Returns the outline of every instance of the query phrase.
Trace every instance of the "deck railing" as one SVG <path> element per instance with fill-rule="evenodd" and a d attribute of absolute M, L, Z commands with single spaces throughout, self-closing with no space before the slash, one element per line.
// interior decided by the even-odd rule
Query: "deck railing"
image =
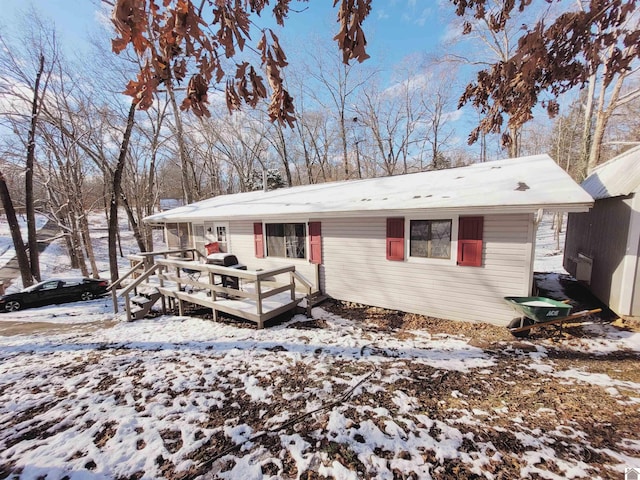
<path fill-rule="evenodd" d="M 264 322 L 285 312 L 293 310 L 303 298 L 312 294 L 313 285 L 297 271 L 293 265 L 265 270 L 245 270 L 209 264 L 202 262 L 202 255 L 195 248 L 186 250 L 170 250 L 139 253 L 128 257 L 132 263 L 132 268 L 112 286 L 114 297 L 114 308 L 117 312 L 116 288 L 122 287 L 124 279 L 132 277 L 133 281 L 117 294 L 124 297 L 128 318 L 131 319 L 129 295 L 144 283 L 155 287 L 162 295 L 162 308 L 166 312 L 167 301 L 170 307 L 177 307 L 180 315 L 184 315 L 184 303 L 188 302 L 212 309 L 215 320 L 219 311 L 244 318 L 256 322 L 260 328 L 264 327 Z M 297 286 L 303 291 L 297 293 Z"/>
<path fill-rule="evenodd" d="M 254 321 L 262 328 L 265 321 L 292 309 L 301 301 L 304 295 L 296 295 L 295 266 L 291 265 L 275 269 L 253 271 L 170 258 L 156 259 L 156 263 L 162 267 L 162 271 L 158 273 L 160 284 L 158 288 L 162 294 L 177 299 L 179 314 L 184 315 L 183 302 L 186 301 L 211 308 L 215 319 L 220 311 Z M 223 279 L 236 278 L 240 288 L 231 288 Z"/>
<path fill-rule="evenodd" d="M 118 302 L 117 298 L 128 294 L 132 290 L 135 292 L 135 288 L 142 282 L 134 281 L 135 285 L 132 289 L 127 288 L 124 290 L 119 291 L 127 279 L 132 278 L 139 278 L 142 274 L 147 280 L 155 270 L 149 274 L 145 275 L 145 272 L 149 271 L 155 263 L 154 259 L 158 256 L 166 258 L 172 255 L 191 256 L 192 259 L 202 254 L 195 249 L 186 249 L 188 250 L 175 249 L 171 250 L 144 252 L 133 254 L 128 256 L 131 268 L 123 275 L 110 285 L 108 289 L 112 295 L 114 313 L 118 313 Z M 125 298 L 128 306 L 128 297 Z"/>

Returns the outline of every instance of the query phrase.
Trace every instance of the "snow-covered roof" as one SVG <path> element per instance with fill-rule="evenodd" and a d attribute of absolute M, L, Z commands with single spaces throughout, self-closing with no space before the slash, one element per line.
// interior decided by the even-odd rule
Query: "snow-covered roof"
<path fill-rule="evenodd" d="M 530 212 L 541 208 L 566 211 L 588 211 L 594 200 L 577 184 L 547 154 L 475 164 L 466 167 L 379 178 L 346 181 L 300 186 L 264 192 L 260 191 L 219 196 L 147 217 L 144 221 L 151 222 L 207 220 L 238 218 L 310 217 L 314 218 L 334 216 L 370 216 L 399 214 L 414 210 L 435 210 L 453 213 Z"/>
<path fill-rule="evenodd" d="M 631 149 L 595 168 L 589 176 L 582 182 L 582 187 L 596 199 L 606 198 L 620 196 L 625 196 L 640 191 L 640 145 Z"/>

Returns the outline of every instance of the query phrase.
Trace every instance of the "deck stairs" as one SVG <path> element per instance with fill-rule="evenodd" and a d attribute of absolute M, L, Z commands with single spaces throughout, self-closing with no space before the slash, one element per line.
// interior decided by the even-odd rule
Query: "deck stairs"
<path fill-rule="evenodd" d="M 306 300 L 306 313 L 310 317 L 311 309 L 328 298 L 320 291 L 315 290 L 312 283 L 298 272 L 293 265 L 265 270 L 255 270 L 238 269 L 199 262 L 195 254 L 190 249 L 143 253 L 129 256 L 132 268 L 111 286 L 114 308 L 114 313 L 118 311 L 118 298 L 124 298 L 127 321 L 143 319 L 160 300 L 162 304 L 162 312 L 167 314 L 167 308 L 178 309 L 179 315 L 184 315 L 184 304 L 191 303 L 212 309 L 214 321 L 218 312 L 234 315 L 257 323 L 259 328 L 263 328 L 265 322 L 283 313 L 294 310 L 302 300 Z M 233 278 L 244 287 L 231 287 L 224 283 L 224 278 Z M 191 253 L 191 258 L 184 258 Z"/>
<path fill-rule="evenodd" d="M 158 301 L 163 296 L 157 288 L 150 286 L 146 288 L 138 288 L 137 295 L 130 298 L 131 306 L 129 312 L 130 321 L 143 319 L 151 310 L 151 309 Z"/>
<path fill-rule="evenodd" d="M 311 310 L 316 306 L 329 299 L 330 297 L 318 290 L 313 291 L 306 296 L 306 313 L 307 317 L 312 318 Z"/>

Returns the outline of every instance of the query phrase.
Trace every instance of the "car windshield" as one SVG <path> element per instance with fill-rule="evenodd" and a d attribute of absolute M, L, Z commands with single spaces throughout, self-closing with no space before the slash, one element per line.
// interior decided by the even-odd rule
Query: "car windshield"
<path fill-rule="evenodd" d="M 49 281 L 44 281 L 33 285 L 23 289 L 22 292 L 32 292 L 41 289 L 43 285 L 48 284 L 52 282 L 51 280 L 47 280 Z"/>

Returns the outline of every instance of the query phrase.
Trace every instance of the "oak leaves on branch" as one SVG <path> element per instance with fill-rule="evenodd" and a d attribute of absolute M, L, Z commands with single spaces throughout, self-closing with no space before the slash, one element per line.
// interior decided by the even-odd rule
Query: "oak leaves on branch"
<path fill-rule="evenodd" d="M 272 29 L 262 29 L 258 43 L 248 47 L 259 55 L 260 66 L 259 70 L 248 61 L 233 62 L 251 41 L 252 15 L 260 16 L 269 4 L 270 0 L 201 0 L 196 2 L 189 0 L 116 0 L 112 14 L 112 20 L 118 36 L 112 41 L 112 50 L 118 54 L 130 45 L 143 62 L 135 80 L 130 80 L 124 93 L 137 99 L 138 108 L 145 109 L 152 105 L 155 93 L 162 84 L 185 81 L 189 72 L 193 72 L 188 80 L 186 96 L 181 106 L 183 110 L 191 109 L 197 116 L 209 116 L 208 94 L 211 83 L 220 84 L 224 79 L 227 105 L 230 112 L 237 110 L 245 103 L 252 107 L 270 94 L 268 113 L 271 120 L 292 125 L 294 118 L 293 100 L 284 86 L 282 75 L 288 61 Z M 335 39 L 343 53 L 344 63 L 356 59 L 361 62 L 368 58 L 365 49 L 366 41 L 361 25 L 370 12 L 371 0 L 334 0 L 334 8 L 339 2 L 338 19 L 340 30 Z M 274 0 L 272 12 L 278 24 L 283 27 L 290 11 L 291 0 Z M 268 88 L 258 70 L 264 71 Z"/>
<path fill-rule="evenodd" d="M 508 115 L 508 127 L 517 129 L 533 117 L 532 109 L 540 102 L 553 117 L 559 110 L 557 100 L 558 96 L 577 86 L 584 86 L 599 69 L 604 77 L 606 87 L 617 75 L 629 72 L 632 62 L 640 58 L 640 34 L 638 26 L 637 0 L 592 0 L 582 2 L 582 7 L 560 14 L 547 25 L 543 19 L 532 26 L 522 25 L 523 34 L 519 39 L 516 51 L 507 61 L 499 61 L 478 73 L 475 82 L 468 84 L 458 106 L 471 102 L 483 115 L 479 125 L 470 135 L 469 143 L 475 142 L 481 133 L 503 133 L 502 143 L 508 145 L 511 141 L 510 134 L 503 131 L 503 114 Z M 452 0 L 460 17 L 470 13 L 477 20 L 483 19 L 493 32 L 504 32 L 508 20 L 513 19 L 531 4 L 531 0 L 503 0 L 499 2 L 501 8 L 489 10 L 489 0 Z M 463 28 L 463 33 L 470 33 L 473 28 L 472 21 L 466 21 Z M 550 95 L 546 99 L 540 99 L 543 92 Z M 550 4 L 559 0 L 545 0 Z"/>

